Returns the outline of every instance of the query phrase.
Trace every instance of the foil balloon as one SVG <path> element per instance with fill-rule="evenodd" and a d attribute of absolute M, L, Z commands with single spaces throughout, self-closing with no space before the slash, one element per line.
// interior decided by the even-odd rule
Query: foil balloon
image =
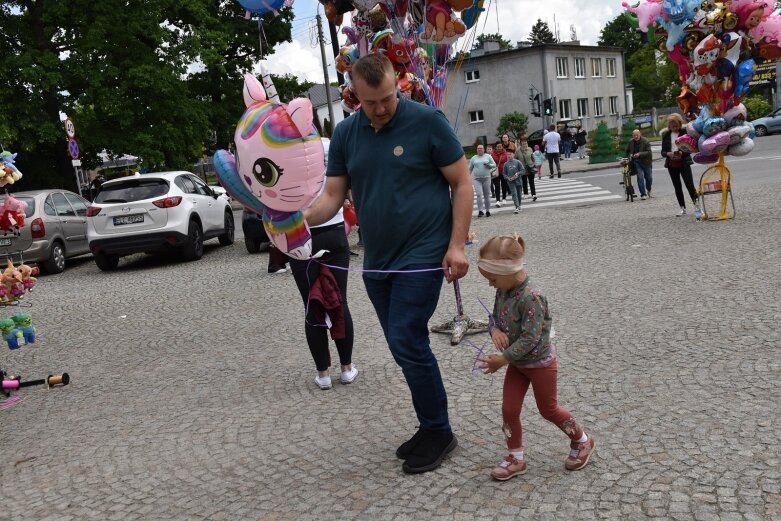
<path fill-rule="evenodd" d="M 445 0 L 427 0 L 424 29 L 419 38 L 421 42 L 429 42 L 444 45 L 453 43 L 466 32 L 466 26 L 462 20 L 454 15 L 451 5 Z"/>
<path fill-rule="evenodd" d="M 239 2 L 248 12 L 262 15 L 270 12 L 278 15 L 278 9 L 292 6 L 294 0 L 239 0 Z"/>
<path fill-rule="evenodd" d="M 474 0 L 471 6 L 467 7 L 461 12 L 461 16 L 462 20 L 467 28 L 470 29 L 476 24 L 479 17 L 485 10 L 484 5 L 485 0 Z"/>
<path fill-rule="evenodd" d="M 643 0 L 633 7 L 628 2 L 622 2 L 622 6 L 628 11 L 633 13 L 637 16 L 638 26 L 642 32 L 648 32 L 649 27 L 655 24 L 658 18 L 662 17 L 663 11 L 663 4 L 662 0 Z"/>
<path fill-rule="evenodd" d="M 698 140 L 687 134 L 684 134 L 677 137 L 675 141 L 676 146 L 684 153 L 694 153 L 698 152 Z"/>
<path fill-rule="evenodd" d="M 263 221 L 271 242 L 282 251 L 295 258 L 306 259 L 311 256 L 311 238 L 300 210 L 313 199 L 323 185 L 325 168 L 323 146 L 313 124 L 313 112 L 311 101 L 305 98 L 295 99 L 286 105 L 268 100 L 262 85 L 254 76 L 246 73 L 243 93 L 246 109 L 239 122 L 235 133 L 236 157 L 222 150 L 215 154 L 215 166 L 220 183 L 232 197 L 249 209 L 263 215 Z"/>
<path fill-rule="evenodd" d="M 753 149 L 755 145 L 754 141 L 750 137 L 746 137 L 736 144 L 730 146 L 728 149 L 729 154 L 735 156 L 743 156 L 749 154 Z"/>
<path fill-rule="evenodd" d="M 730 145 L 734 145 L 738 143 L 748 136 L 751 129 L 746 125 L 741 125 L 730 127 L 727 131 L 730 136 Z"/>
<path fill-rule="evenodd" d="M 744 60 L 738 64 L 735 74 L 735 88 L 734 95 L 739 98 L 745 95 L 749 88 L 751 79 L 752 79 L 754 71 L 754 59 L 749 58 Z"/>

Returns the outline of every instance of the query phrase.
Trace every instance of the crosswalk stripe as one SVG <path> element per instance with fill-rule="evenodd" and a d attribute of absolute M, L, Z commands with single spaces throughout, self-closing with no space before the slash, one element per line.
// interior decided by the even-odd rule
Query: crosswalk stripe
<path fill-rule="evenodd" d="M 524 196 L 522 203 L 522 212 L 530 209 L 546 207 L 578 204 L 623 199 L 621 195 L 614 194 L 609 190 L 577 180 L 552 178 L 535 180 L 536 193 L 539 198 L 537 202 L 532 201 L 530 196 Z M 490 210 L 492 214 L 512 212 L 516 209 L 509 197 L 502 207 L 494 207 L 495 203 L 492 198 Z M 475 193 L 473 210 L 473 214 L 477 215 L 477 197 Z"/>

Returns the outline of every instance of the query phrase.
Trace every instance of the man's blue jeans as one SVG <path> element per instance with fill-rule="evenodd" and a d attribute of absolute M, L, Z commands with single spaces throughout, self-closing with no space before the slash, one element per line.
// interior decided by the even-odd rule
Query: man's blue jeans
<path fill-rule="evenodd" d="M 652 190 L 652 165 L 645 165 L 643 161 L 635 160 L 633 161 L 635 169 L 639 191 L 641 196 L 646 196 L 647 192 Z"/>
<path fill-rule="evenodd" d="M 439 270 L 427 272 L 391 274 L 383 279 L 363 277 L 367 293 L 375 309 L 391 352 L 396 362 L 401 368 L 411 393 L 413 404 L 421 429 L 450 432 L 447 398 L 437 361 L 430 347 L 428 323 L 436 308 L 443 281 L 443 272 Z M 409 266 L 410 270 L 438 267 L 437 265 Z"/>

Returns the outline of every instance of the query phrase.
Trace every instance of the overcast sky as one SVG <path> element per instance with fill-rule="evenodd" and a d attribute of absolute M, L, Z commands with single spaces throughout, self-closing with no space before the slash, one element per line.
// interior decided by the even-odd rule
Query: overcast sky
<path fill-rule="evenodd" d="M 481 16 L 473 31 L 477 34 L 498 32 L 506 39 L 514 43 L 528 38 L 531 28 L 538 18 L 546 21 L 553 31 L 555 21 L 561 40 L 569 40 L 571 26 L 573 26 L 582 44 L 596 44 L 601 28 L 623 10 L 620 0 L 485 0 L 486 11 Z M 263 62 L 269 72 L 279 75 L 292 74 L 301 80 L 323 83 L 323 76 L 321 56 L 316 37 L 315 15 L 322 10 L 318 0 L 295 0 L 293 7 L 295 17 L 292 33 L 294 42 L 277 45 L 276 52 Z M 336 81 L 332 53 L 329 43 L 325 48 L 329 68 L 330 81 Z M 472 39 L 468 33 L 455 44 L 458 49 Z M 328 39 L 327 24 L 324 17 L 324 33 Z M 340 34 L 338 43 L 343 44 L 346 38 Z"/>

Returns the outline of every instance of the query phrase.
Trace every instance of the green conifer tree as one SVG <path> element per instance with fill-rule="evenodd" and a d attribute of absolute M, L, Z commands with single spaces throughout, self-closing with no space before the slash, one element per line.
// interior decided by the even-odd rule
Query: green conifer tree
<path fill-rule="evenodd" d="M 594 135 L 589 158 L 589 164 L 615 162 L 617 155 L 613 137 L 606 123 L 601 121 L 598 126 Z"/>

